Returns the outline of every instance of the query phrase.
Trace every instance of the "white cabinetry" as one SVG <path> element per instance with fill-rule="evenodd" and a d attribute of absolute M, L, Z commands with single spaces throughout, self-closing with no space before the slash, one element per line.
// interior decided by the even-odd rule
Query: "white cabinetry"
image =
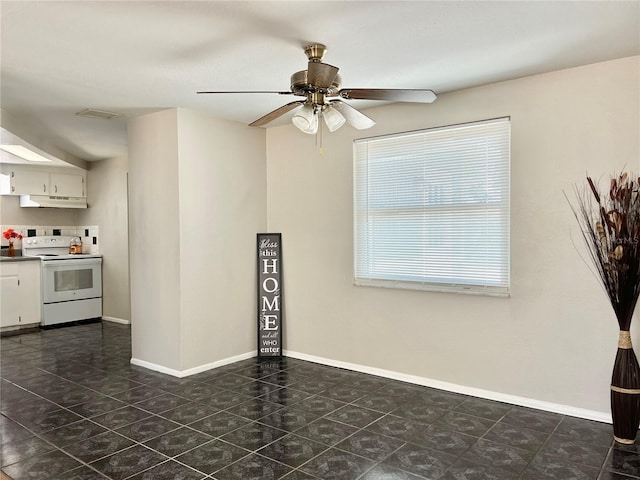
<path fill-rule="evenodd" d="M 41 195 L 71 197 L 86 197 L 85 178 L 82 174 L 51 172 L 44 170 L 36 170 L 24 168 L 14 168 L 9 171 L 10 185 L 9 192 L 2 192 L 3 194 L 18 195 Z"/>
<path fill-rule="evenodd" d="M 10 174 L 10 180 L 11 194 L 15 195 L 29 194 L 50 195 L 50 174 L 44 171 L 30 170 L 12 170 Z"/>
<path fill-rule="evenodd" d="M 50 195 L 76 197 L 85 197 L 84 178 L 82 175 L 69 174 L 51 173 L 50 178 Z"/>
<path fill-rule="evenodd" d="M 30 260 L 28 261 L 6 261 L 0 263 L 0 295 L 1 299 L 0 316 L 0 327 L 12 327 L 36 324 L 41 322 L 40 260 Z"/>
<path fill-rule="evenodd" d="M 21 320 L 19 295 L 20 296 L 19 278 L 17 274 L 13 275 L 5 274 L 4 270 L 0 278 L 0 294 L 1 298 L 0 307 L 0 327 L 20 325 Z"/>

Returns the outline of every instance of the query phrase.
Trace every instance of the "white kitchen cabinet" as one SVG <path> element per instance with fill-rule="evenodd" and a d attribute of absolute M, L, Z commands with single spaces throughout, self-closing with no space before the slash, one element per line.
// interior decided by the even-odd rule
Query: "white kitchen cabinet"
<path fill-rule="evenodd" d="M 0 278 L 0 295 L 1 299 L 0 306 L 0 327 L 5 327 L 19 325 L 21 320 L 20 311 L 20 305 L 19 296 L 20 292 L 18 275 L 4 275 L 4 271 L 3 274 Z"/>
<path fill-rule="evenodd" d="M 11 171 L 10 176 L 10 194 L 15 195 L 29 194 L 50 195 L 50 175 L 48 172 L 36 170 L 20 170 L 16 169 Z"/>
<path fill-rule="evenodd" d="M 85 176 L 81 174 L 54 172 L 49 171 L 16 167 L 11 169 L 8 173 L 9 177 L 9 191 L 3 190 L 0 193 L 12 195 L 40 195 L 70 197 L 86 197 Z"/>
<path fill-rule="evenodd" d="M 5 261 L 0 263 L 0 328 L 39 324 L 41 319 L 40 260 L 30 260 L 28 261 Z"/>
<path fill-rule="evenodd" d="M 71 174 L 51 173 L 50 176 L 50 191 L 49 195 L 75 197 L 85 197 L 84 178 L 82 175 Z"/>

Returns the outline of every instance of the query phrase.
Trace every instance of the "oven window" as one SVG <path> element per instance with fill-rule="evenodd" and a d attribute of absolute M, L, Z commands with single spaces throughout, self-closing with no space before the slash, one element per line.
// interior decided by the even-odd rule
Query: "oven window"
<path fill-rule="evenodd" d="M 54 273 L 54 288 L 55 292 L 59 292 L 85 289 L 89 289 L 93 287 L 93 269 L 89 268 L 85 269 L 56 271 Z"/>

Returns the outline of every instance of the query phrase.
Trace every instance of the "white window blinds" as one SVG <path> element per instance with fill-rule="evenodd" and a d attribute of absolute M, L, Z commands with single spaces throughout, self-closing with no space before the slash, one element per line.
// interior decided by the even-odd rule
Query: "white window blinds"
<path fill-rule="evenodd" d="M 508 296 L 509 290 L 510 119 L 491 120 L 354 141 L 354 214 L 355 284 L 361 285 L 488 294 Z"/>

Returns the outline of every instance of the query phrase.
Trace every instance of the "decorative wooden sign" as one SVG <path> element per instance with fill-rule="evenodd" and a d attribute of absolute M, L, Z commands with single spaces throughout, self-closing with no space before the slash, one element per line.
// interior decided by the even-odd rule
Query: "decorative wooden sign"
<path fill-rule="evenodd" d="M 257 267 L 258 271 L 257 280 L 258 302 L 257 306 L 258 326 L 258 357 L 275 357 L 282 356 L 282 329 L 283 325 L 282 310 L 282 264 L 281 233 L 258 233 L 257 238 Z"/>

